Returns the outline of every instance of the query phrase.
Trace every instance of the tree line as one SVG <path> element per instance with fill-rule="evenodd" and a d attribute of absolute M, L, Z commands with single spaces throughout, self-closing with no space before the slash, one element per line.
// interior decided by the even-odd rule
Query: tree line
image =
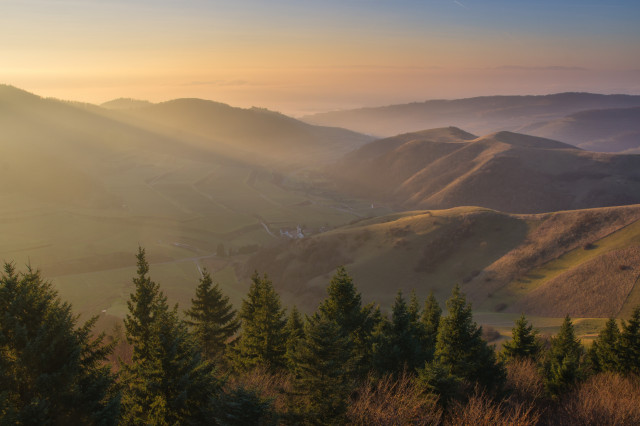
<path fill-rule="evenodd" d="M 303 315 L 294 307 L 286 312 L 269 277 L 256 273 L 238 312 L 205 270 L 188 311 L 169 306 L 159 284 L 150 279 L 144 248 L 137 252 L 137 270 L 124 324 L 126 342 L 108 341 L 105 334 L 93 335 L 96 318 L 79 325 L 77 316 L 36 269 L 17 272 L 13 264 L 5 264 L 0 283 L 0 424 L 167 424 L 421 424 L 464 423 L 462 407 L 474 400 L 487 405 L 479 411 L 486 416 L 495 411 L 503 416 L 516 403 L 518 388 L 510 375 L 522 365 L 531 365 L 543 389 L 538 396 L 524 395 L 533 405 L 522 411 L 534 425 L 543 418 L 535 409 L 561 401 L 587 379 L 603 371 L 633 378 L 640 370 L 640 306 L 627 322 L 610 319 L 588 351 L 577 339 L 572 321 L 567 315 L 557 335 L 544 340 L 523 315 L 517 320 L 510 338 L 499 351 L 482 338 L 482 328 L 473 321 L 472 308 L 456 285 L 443 311 L 432 292 L 422 304 L 413 292 L 408 299 L 399 291 L 388 316 L 375 304 L 363 304 L 361 295 L 344 267 L 339 267 L 328 285 L 327 296 L 312 315 Z M 117 343 L 131 346 L 131 359 L 106 362 Z M 269 381 L 269 394 L 249 380 L 253 376 Z M 404 398 L 401 410 L 390 402 Z"/>

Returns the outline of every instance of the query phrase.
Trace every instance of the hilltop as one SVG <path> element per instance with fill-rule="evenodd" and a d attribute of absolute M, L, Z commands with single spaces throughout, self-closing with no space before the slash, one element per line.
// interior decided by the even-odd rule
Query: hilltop
<path fill-rule="evenodd" d="M 640 107 L 640 96 L 620 95 L 605 95 L 586 93 L 559 93 L 539 96 L 488 96 L 449 100 L 430 100 L 423 102 L 328 112 L 305 116 L 303 120 L 313 124 L 343 127 L 359 132 L 383 137 L 408 132 L 454 125 L 478 134 L 485 134 L 502 130 L 517 131 L 524 126 L 540 122 L 558 119 L 580 111 L 600 109 Z"/>
<path fill-rule="evenodd" d="M 532 213 L 640 203 L 640 156 L 605 154 L 584 151 L 568 144 L 548 139 L 504 131 L 477 138 L 457 128 L 445 128 L 406 134 L 373 142 L 351 153 L 335 165 L 325 170 L 341 186 L 375 202 L 390 203 L 398 209 L 439 209 L 465 205 L 475 205 L 513 213 Z"/>

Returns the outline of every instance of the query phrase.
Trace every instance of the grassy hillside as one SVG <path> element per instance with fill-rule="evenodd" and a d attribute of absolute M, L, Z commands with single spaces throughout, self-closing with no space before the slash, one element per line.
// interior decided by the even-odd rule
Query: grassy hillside
<path fill-rule="evenodd" d="M 422 300 L 433 290 L 442 304 L 449 297 L 452 286 L 458 282 L 474 305 L 479 321 L 508 331 L 521 311 L 536 319 L 536 326 L 554 328 L 567 313 L 582 320 L 584 333 L 597 329 L 608 316 L 627 316 L 631 307 L 640 303 L 638 260 L 640 255 L 640 205 L 529 215 L 512 215 L 481 208 L 463 208 L 406 212 L 365 220 L 302 240 L 289 242 L 254 254 L 240 274 L 246 276 L 256 269 L 269 273 L 287 301 L 307 310 L 314 309 L 336 267 L 345 264 L 366 300 L 379 302 L 384 309 L 390 308 L 398 288 L 407 293 L 413 289 Z"/>
<path fill-rule="evenodd" d="M 237 305 L 246 291 L 246 282 L 238 283 L 234 267 L 259 247 L 280 238 L 280 231 L 300 226 L 306 234 L 342 225 L 363 216 L 389 213 L 385 208 L 371 209 L 370 204 L 332 192 L 315 190 L 305 175 L 270 169 L 259 155 L 243 156 L 242 151 L 228 144 L 209 143 L 212 139 L 179 133 L 173 128 L 137 123 L 119 111 L 110 111 L 100 107 L 42 98 L 9 86 L 0 86 L 0 145 L 3 153 L 0 163 L 0 259 L 15 262 L 19 268 L 28 263 L 40 269 L 83 316 L 98 314 L 111 318 L 123 315 L 135 271 L 135 253 L 139 244 L 147 249 L 153 277 L 161 283 L 171 301 L 186 307 L 191 300 L 201 268 L 208 267 Z M 330 138 L 326 133 L 324 139 L 303 139 L 300 144 L 318 143 L 317 148 L 331 153 L 336 146 L 328 146 Z M 289 148 L 294 151 L 296 140 L 288 139 Z M 226 256 L 216 256 L 220 244 Z M 316 129 L 300 122 L 301 129 Z M 290 121 L 278 115 L 276 121 Z"/>
<path fill-rule="evenodd" d="M 457 126 L 478 134 L 484 134 L 504 130 L 514 131 L 530 124 L 559 119 L 576 112 L 595 109 L 640 107 L 640 96 L 616 95 L 604 95 L 585 93 L 560 93 L 551 95 L 535 96 L 490 96 L 451 100 L 432 100 L 414 103 L 320 113 L 303 117 L 305 121 L 314 124 L 347 128 L 359 132 L 383 137 L 430 128 L 449 126 Z"/>
<path fill-rule="evenodd" d="M 556 120 L 538 123 L 522 127 L 519 132 L 563 141 L 587 150 L 599 152 L 638 152 L 640 148 L 640 107 L 583 111 Z"/>
<path fill-rule="evenodd" d="M 339 185 L 376 202 L 390 202 L 399 209 L 428 208 L 447 208 L 463 205 L 476 205 L 507 212 L 528 213 L 640 203 L 640 156 L 604 154 L 582 151 L 570 145 L 552 140 L 509 132 L 500 132 L 477 138 L 456 128 L 448 128 L 402 135 L 373 142 L 351 153 L 335 165 L 325 170 Z"/>

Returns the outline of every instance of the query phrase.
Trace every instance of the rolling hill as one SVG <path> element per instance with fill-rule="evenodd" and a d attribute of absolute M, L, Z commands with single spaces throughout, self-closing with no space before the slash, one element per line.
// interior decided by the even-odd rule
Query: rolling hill
<path fill-rule="evenodd" d="M 511 215 L 487 209 L 471 207 L 399 213 L 365 220 L 301 240 L 290 241 L 256 254 L 248 262 L 243 274 L 249 274 L 255 269 L 267 272 L 287 300 L 307 310 L 314 309 L 337 265 L 345 265 L 365 298 L 379 303 L 386 309 L 391 306 L 397 290 L 407 293 L 413 289 L 421 300 L 432 290 L 442 303 L 449 297 L 453 285 L 459 283 L 478 313 L 488 323 L 507 323 L 522 312 L 534 317 L 559 319 L 567 314 L 577 318 L 603 318 L 628 315 L 632 307 L 640 303 L 640 205 L 528 215 Z"/>
<path fill-rule="evenodd" d="M 276 112 L 261 108 L 242 109 L 220 103 L 198 99 L 177 99 L 171 101 L 134 108 L 121 109 L 117 111 L 130 122 L 152 129 L 160 129 L 164 132 L 182 140 L 187 139 L 201 147 L 206 147 L 222 143 L 244 156 L 269 165 L 304 165 L 317 164 L 334 160 L 346 153 L 372 140 L 370 137 L 343 129 L 311 125 Z"/>
<path fill-rule="evenodd" d="M 563 141 L 577 146 L 586 150 L 600 152 L 631 152 L 640 153 L 640 107 L 622 108 L 584 111 L 567 116 L 560 119 L 528 125 L 518 129 L 519 132 Z"/>
<path fill-rule="evenodd" d="M 338 182 L 338 186 L 346 188 L 377 203 L 390 203 L 398 209 L 440 209 L 466 205 L 475 205 L 513 213 L 532 213 L 640 203 L 640 156 L 605 154 L 588 152 L 557 141 L 509 132 L 500 132 L 477 138 L 457 128 L 445 128 L 402 135 L 373 142 L 348 155 L 335 165 L 327 169 L 327 173 Z"/>
<path fill-rule="evenodd" d="M 514 131 L 531 124 L 558 119 L 580 111 L 598 109 L 640 107 L 640 96 L 616 95 L 604 95 L 585 93 L 559 93 L 550 95 L 534 96 L 490 96 L 451 100 L 431 100 L 423 102 L 320 113 L 303 117 L 304 121 L 314 124 L 347 128 L 359 132 L 383 137 L 408 132 L 454 125 L 477 134 L 485 134 L 503 130 Z"/>

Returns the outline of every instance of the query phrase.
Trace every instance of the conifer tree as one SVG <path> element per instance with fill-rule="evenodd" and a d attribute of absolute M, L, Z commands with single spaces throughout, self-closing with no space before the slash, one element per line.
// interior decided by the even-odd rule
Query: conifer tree
<path fill-rule="evenodd" d="M 358 292 L 351 278 L 344 267 L 340 266 L 331 280 L 327 290 L 328 296 L 321 304 L 318 309 L 319 314 L 334 322 L 340 327 L 343 334 L 351 339 L 353 351 L 352 356 L 356 368 L 354 374 L 367 374 L 371 361 L 371 337 L 375 324 L 373 316 L 373 304 L 362 307 L 361 296 Z"/>
<path fill-rule="evenodd" d="M 281 306 L 280 298 L 266 274 L 261 279 L 257 272 L 253 276 L 251 285 L 247 297 L 243 302 L 239 315 L 242 322 L 242 330 L 237 345 L 234 349 L 233 360 L 236 370 L 246 371 L 261 365 L 271 371 L 286 367 L 286 345 L 287 337 L 285 328 L 286 324 L 285 313 Z"/>
<path fill-rule="evenodd" d="M 286 343 L 286 351 L 285 356 L 287 365 L 289 369 L 294 369 L 296 354 L 299 345 L 304 337 L 304 323 L 300 314 L 300 313 L 294 305 L 289 314 L 285 328 L 287 338 Z"/>
<path fill-rule="evenodd" d="M 432 360 L 434 354 L 439 325 L 442 313 L 442 309 L 438 303 L 432 290 L 426 300 L 421 320 L 424 332 L 423 341 L 424 355 L 427 360 Z"/>
<path fill-rule="evenodd" d="M 615 318 L 610 318 L 607 322 L 604 329 L 600 331 L 598 337 L 593 343 L 589 351 L 589 356 L 592 368 L 597 372 L 608 371 L 618 371 L 620 367 L 618 353 L 620 337 L 620 332 Z"/>
<path fill-rule="evenodd" d="M 129 311 L 124 321 L 128 341 L 133 347 L 133 361 L 150 357 L 150 350 L 149 346 L 152 339 L 152 329 L 154 324 L 160 315 L 168 310 L 168 306 L 166 302 L 166 298 L 160 290 L 159 285 L 151 280 L 148 275 L 149 271 L 149 266 L 146 260 L 145 250 L 140 246 L 136 255 L 137 263 L 137 276 L 132 280 L 135 287 L 135 292 L 130 295 L 130 299 L 127 303 Z"/>
<path fill-rule="evenodd" d="M 482 338 L 482 329 L 473 321 L 471 308 L 456 284 L 451 297 L 447 302 L 448 315 L 440 320 L 433 363 L 437 367 L 443 369 L 455 378 L 472 383 L 477 383 L 482 386 L 489 389 L 501 387 L 504 383 L 506 375 L 503 365 L 497 361 L 494 349 L 487 344 Z"/>
<path fill-rule="evenodd" d="M 580 380 L 583 376 L 583 372 L 581 366 L 581 358 L 583 349 L 575 334 L 574 328 L 570 317 L 567 315 L 564 320 L 559 332 L 555 337 L 551 339 L 551 347 L 547 354 L 543 364 L 543 372 L 545 379 L 545 386 L 547 391 L 551 396 L 556 397 L 568 389 Z"/>
<path fill-rule="evenodd" d="M 213 414 L 215 398 L 220 389 L 220 383 L 214 375 L 213 364 L 202 359 L 201 351 L 192 335 L 188 332 L 187 325 L 178 318 L 177 306 L 169 311 L 165 298 L 158 285 L 147 277 L 149 269 L 143 249 L 139 249 L 137 256 L 138 266 L 138 275 L 134 280 L 136 290 L 128 303 L 130 311 L 126 318 L 125 325 L 128 339 L 133 345 L 133 363 L 122 365 L 123 401 L 124 414 L 123 419 L 124 424 L 196 424 L 206 422 Z"/>
<path fill-rule="evenodd" d="M 295 364 L 296 386 L 299 393 L 304 396 L 305 404 L 303 409 L 305 416 L 313 424 L 340 424 L 344 422 L 343 416 L 346 411 L 348 397 L 353 389 L 352 368 L 352 340 L 347 336 L 336 322 L 325 316 L 317 313 L 307 319 L 304 329 L 304 339 L 298 347 Z"/>
<path fill-rule="evenodd" d="M 524 314 L 516 321 L 515 327 L 512 330 L 512 338 L 503 344 L 503 348 L 501 354 L 502 358 L 506 361 L 513 359 L 519 359 L 530 358 L 535 360 L 540 352 L 541 346 L 537 336 L 537 331 L 533 329 L 533 325 L 529 324 Z"/>
<path fill-rule="evenodd" d="M 405 370 L 412 372 L 417 368 L 423 366 L 425 361 L 422 351 L 421 340 L 422 334 L 415 320 L 415 316 L 405 302 L 401 291 L 398 291 L 392 310 L 392 315 L 391 322 L 387 321 L 382 331 L 382 338 L 380 343 L 374 352 L 374 365 L 377 371 L 383 374 L 389 373 L 398 374 Z"/>
<path fill-rule="evenodd" d="M 640 305 L 633 310 L 630 320 L 626 322 L 622 321 L 622 330 L 620 334 L 618 350 L 621 372 L 627 374 L 629 373 L 640 374 Z"/>
<path fill-rule="evenodd" d="M 224 352 L 227 342 L 239 329 L 240 323 L 236 316 L 236 312 L 229 301 L 229 297 L 223 295 L 217 283 L 214 285 L 210 274 L 205 268 L 196 291 L 196 298 L 192 300 L 192 307 L 184 313 L 189 318 L 186 322 L 191 328 L 202 349 L 204 357 L 211 360 L 219 359 Z"/>
<path fill-rule="evenodd" d="M 92 339 L 92 331 L 96 317 L 76 329 L 77 317 L 72 314 L 70 305 L 62 301 L 49 282 L 44 281 L 39 272 L 29 268 L 23 273 L 17 273 L 12 264 L 4 264 L 4 273 L 0 279 L 0 424 L 117 424 L 120 407 L 120 396 L 115 387 L 115 379 L 104 362 L 113 345 L 103 345 L 103 335 Z"/>

